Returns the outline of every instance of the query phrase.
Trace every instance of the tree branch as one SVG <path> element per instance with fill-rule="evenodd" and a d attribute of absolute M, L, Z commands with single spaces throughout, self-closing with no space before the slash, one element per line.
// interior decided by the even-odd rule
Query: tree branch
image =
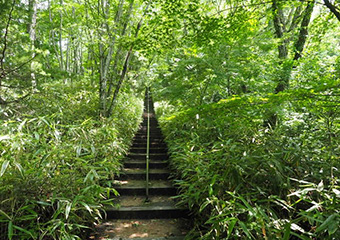
<path fill-rule="evenodd" d="M 24 87 L 16 86 L 9 85 L 5 85 L 1 84 L 0 87 L 8 88 L 15 89 L 26 89 Z"/>
<path fill-rule="evenodd" d="M 340 12 L 338 11 L 336 6 L 329 2 L 329 0 L 324 0 L 324 2 L 327 8 L 336 16 L 339 21 L 340 21 Z"/>
<path fill-rule="evenodd" d="M 107 113 L 107 117 L 109 117 L 111 114 L 117 97 L 121 86 L 124 79 L 128 70 L 130 56 L 131 56 L 134 46 L 134 44 L 132 44 L 125 58 L 125 59 L 122 71 L 120 77 L 119 81 L 115 90 L 114 94 L 112 98 L 110 107 L 109 108 Z M 135 35 L 135 38 L 137 38 L 143 22 L 144 17 L 150 4 L 149 2 L 148 5 L 146 7 L 143 15 L 139 22 L 138 22 Z"/>
<path fill-rule="evenodd" d="M 21 97 L 14 100 L 8 101 L 5 100 L 1 98 L 1 95 L 0 98 L 0 105 L 5 105 L 13 103 L 16 103 L 28 97 L 31 93 L 30 92 L 25 95 Z"/>
<path fill-rule="evenodd" d="M 36 58 L 37 55 L 38 57 L 38 54 L 35 55 L 35 56 L 31 58 L 27 61 L 23 63 L 11 70 L 7 71 L 6 75 L 7 74 L 14 72 L 15 72 L 25 65 L 32 61 L 32 60 Z"/>
<path fill-rule="evenodd" d="M 12 14 L 14 9 L 15 1 L 16 0 L 13 0 L 13 2 L 9 15 L 5 30 L 4 41 L 4 47 L 2 51 L 0 61 L 0 65 L 2 72 L 0 75 L 0 79 L 4 77 L 5 76 L 4 63 L 5 54 L 7 49 L 7 41 L 9 29 L 10 23 L 12 19 Z"/>

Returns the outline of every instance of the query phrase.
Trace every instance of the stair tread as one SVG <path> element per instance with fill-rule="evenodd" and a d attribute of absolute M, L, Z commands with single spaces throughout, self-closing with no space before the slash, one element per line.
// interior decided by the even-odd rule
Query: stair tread
<path fill-rule="evenodd" d="M 150 146 L 150 148 L 148 149 L 153 150 L 163 150 L 167 151 L 167 148 L 165 147 L 160 147 Z M 133 150 L 145 150 L 148 148 L 144 147 L 132 147 L 131 146 L 130 151 Z"/>
<path fill-rule="evenodd" d="M 133 160 L 126 160 L 124 163 L 124 167 L 127 168 L 140 168 L 145 169 L 146 167 L 146 161 L 143 159 L 139 159 L 139 161 Z M 168 163 L 167 161 L 163 161 L 151 160 L 150 159 L 149 164 L 150 169 L 163 169 L 168 167 Z"/>
<path fill-rule="evenodd" d="M 96 226 L 97 231 L 104 237 L 99 239 L 112 240 L 127 240 L 131 239 L 138 240 L 182 240 L 188 231 L 189 219 L 176 218 L 174 219 L 141 219 L 119 220 L 110 220 Z"/>
<path fill-rule="evenodd" d="M 120 211 L 124 212 L 137 211 L 153 211 L 172 210 L 184 210 L 187 208 L 176 206 L 177 205 L 173 202 L 169 201 L 167 202 L 152 202 L 145 204 L 133 206 L 128 206 L 112 207 L 108 207 L 107 206 L 106 211 Z"/>
<path fill-rule="evenodd" d="M 155 237 L 147 238 L 149 237 L 143 238 L 134 238 L 136 237 L 130 238 L 125 238 L 117 237 L 109 238 L 105 238 L 105 240 L 132 240 L 130 239 L 137 240 L 182 240 L 186 237 L 182 236 L 174 236 L 172 237 L 165 237 L 153 238 Z"/>
<path fill-rule="evenodd" d="M 144 153 L 130 153 L 127 155 L 132 156 L 145 156 L 148 154 Z M 167 153 L 149 153 L 150 156 L 158 156 L 169 155 Z"/>
<path fill-rule="evenodd" d="M 138 168 L 124 168 L 123 170 L 123 174 L 146 174 L 146 169 Z M 155 173 L 164 174 L 162 173 L 166 174 L 168 174 L 171 172 L 167 169 L 149 169 L 149 173 L 151 174 Z"/>
<path fill-rule="evenodd" d="M 166 202 L 175 202 L 172 196 L 156 195 L 152 196 L 149 196 L 149 202 L 145 202 L 146 197 L 144 196 L 120 196 L 115 199 L 115 203 L 116 203 L 123 207 L 136 206 L 145 205 L 149 205 L 150 203 L 154 203 L 159 202 L 157 203 Z"/>
<path fill-rule="evenodd" d="M 114 184 L 116 184 L 115 189 L 119 190 L 120 189 L 124 188 L 128 188 L 135 189 L 133 188 L 141 189 L 145 189 L 146 185 L 146 184 L 145 180 L 116 180 L 115 179 Z M 171 182 L 170 182 L 166 180 L 150 180 L 149 183 L 149 188 L 174 188 L 174 187 Z"/>
<path fill-rule="evenodd" d="M 146 163 L 146 160 L 144 159 L 132 159 L 128 158 L 126 159 L 125 159 L 124 163 Z M 166 160 L 160 160 L 150 159 L 149 162 L 152 163 L 168 163 L 168 161 Z"/>

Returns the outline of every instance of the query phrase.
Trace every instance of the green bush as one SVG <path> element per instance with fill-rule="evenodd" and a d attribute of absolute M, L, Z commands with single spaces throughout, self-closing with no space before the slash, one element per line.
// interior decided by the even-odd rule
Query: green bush
<path fill-rule="evenodd" d="M 122 93 L 112 117 L 108 119 L 98 119 L 96 110 L 97 98 L 95 88 L 86 83 L 80 82 L 72 86 L 64 85 L 60 83 L 50 84 L 15 109 L 2 109 L 2 114 L 0 138 L 0 204 L 0 226 L 2 239 L 84 239 L 91 225 L 102 218 L 101 206 L 110 203 L 110 193 L 115 192 L 111 185 L 113 179 L 119 171 L 121 165 L 120 161 L 126 152 L 139 123 L 142 112 L 142 101 L 129 94 Z M 20 112 L 13 111 L 20 108 Z"/>
<path fill-rule="evenodd" d="M 340 121 L 338 104 L 336 100 L 339 91 L 335 84 L 328 89 L 296 90 L 265 97 L 232 97 L 216 103 L 204 105 L 171 115 L 163 115 L 160 120 L 171 155 L 171 165 L 175 173 L 176 183 L 180 190 L 179 201 L 191 208 L 196 220 L 196 226 L 191 232 L 190 237 L 196 239 L 340 239 L 339 169 Z M 270 127 L 265 120 L 274 113 L 278 116 L 280 124 Z M 160 112 L 166 112 L 163 106 Z"/>

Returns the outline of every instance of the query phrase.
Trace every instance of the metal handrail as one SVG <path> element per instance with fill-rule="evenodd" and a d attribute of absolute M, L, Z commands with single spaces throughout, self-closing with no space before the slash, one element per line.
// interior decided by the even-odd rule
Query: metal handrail
<path fill-rule="evenodd" d="M 150 155 L 149 157 L 150 151 L 150 105 L 149 86 L 147 89 L 147 141 L 146 158 L 146 201 L 149 201 L 149 163 Z"/>

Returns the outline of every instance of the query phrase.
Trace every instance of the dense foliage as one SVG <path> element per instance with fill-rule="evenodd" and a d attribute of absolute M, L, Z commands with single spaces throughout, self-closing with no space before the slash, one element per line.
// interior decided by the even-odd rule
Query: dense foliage
<path fill-rule="evenodd" d="M 83 239 L 92 223 L 100 221 L 101 205 L 109 202 L 108 195 L 115 192 L 111 185 L 113 177 L 119 173 L 120 160 L 126 152 L 141 115 L 141 95 L 146 85 L 152 87 L 158 115 L 169 146 L 172 167 L 180 190 L 179 201 L 191 208 L 195 221 L 195 227 L 187 237 L 209 239 L 340 239 L 339 193 L 340 119 L 339 111 L 340 65 L 340 1 L 260 0 L 154 0 L 34 0 L 22 1 L 10 0 L 0 2 L 0 236 L 7 239 Z"/>
<path fill-rule="evenodd" d="M 44 85 L 39 93 L 20 104 L 20 109 L 3 108 L 2 112 L 0 144 L 1 153 L 0 190 L 1 201 L 0 218 L 1 239 L 66 239 L 84 239 L 92 224 L 99 221 L 103 214 L 100 207 L 110 203 L 109 193 L 115 192 L 112 186 L 112 180 L 119 173 L 120 161 L 126 153 L 133 135 L 140 121 L 142 106 L 141 100 L 137 99 L 130 94 L 122 94 L 112 117 L 102 122 L 96 118 L 97 95 L 92 86 L 85 82 L 79 82 L 71 86 L 57 83 Z"/>
<path fill-rule="evenodd" d="M 202 11 L 203 5 L 197 10 L 201 20 L 200 25 L 186 33 L 190 37 L 175 51 L 168 51 L 158 63 L 157 68 L 158 75 L 153 84 L 157 101 L 157 111 L 171 154 L 171 162 L 176 182 L 180 190 L 179 201 L 191 209 L 196 220 L 196 226 L 189 235 L 192 239 L 336 239 L 340 238 L 339 142 L 340 125 L 339 98 L 339 44 L 339 22 L 327 8 L 295 1 L 273 1 L 269 4 L 254 1 L 242 3 L 217 1 L 213 4 L 204 5 L 210 10 Z M 297 13 L 301 20 L 294 20 Z M 224 14 L 216 14 L 222 10 Z"/>
<path fill-rule="evenodd" d="M 175 182 L 180 188 L 180 201 L 188 205 L 197 216 L 197 229 L 192 230 L 193 238 L 214 239 L 226 238 L 277 239 L 289 239 L 292 235 L 305 239 L 315 236 L 319 239 L 337 239 L 340 233 L 339 224 L 339 200 L 340 194 L 338 181 L 339 171 L 339 137 L 339 114 L 333 111 L 332 101 L 328 98 L 327 92 L 334 90 L 334 86 L 323 90 L 293 91 L 280 95 L 270 95 L 266 97 L 236 97 L 184 111 L 162 119 L 162 125 L 172 153 L 172 166 L 177 174 L 176 179 L 182 179 Z M 263 118 L 268 114 L 266 110 L 275 108 L 279 105 L 285 105 L 280 114 L 282 124 L 275 129 L 271 129 L 263 125 Z M 327 99 L 314 100 L 316 96 L 327 96 Z M 201 235 L 194 235 L 201 231 Z"/>

